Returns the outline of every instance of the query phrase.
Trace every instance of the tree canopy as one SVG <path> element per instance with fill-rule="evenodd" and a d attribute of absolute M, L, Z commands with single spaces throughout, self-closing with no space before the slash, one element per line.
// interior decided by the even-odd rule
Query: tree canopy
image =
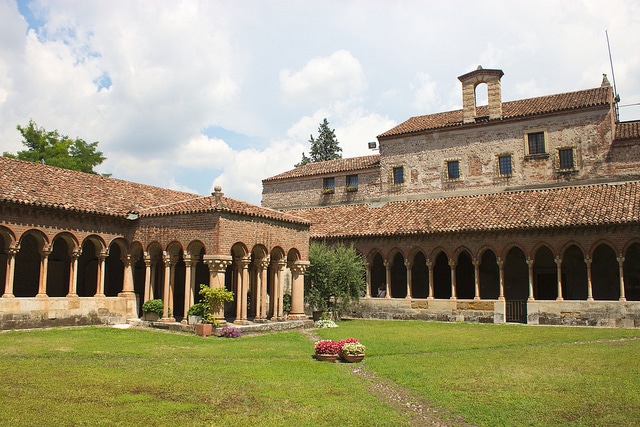
<path fill-rule="evenodd" d="M 353 246 L 347 247 L 343 245 L 330 246 L 323 243 L 311 242 L 309 252 L 310 265 L 305 274 L 305 301 L 315 310 L 334 312 L 334 317 L 338 317 L 351 303 L 359 300 L 360 296 L 364 294 L 366 285 L 365 280 L 365 263 L 361 255 L 357 253 Z"/>
<path fill-rule="evenodd" d="M 310 154 L 308 158 L 303 151 L 301 161 L 294 166 L 297 167 L 313 162 L 317 162 L 338 159 L 342 157 L 341 153 L 342 150 L 335 134 L 335 129 L 330 129 L 328 121 L 325 117 L 318 127 L 318 138 L 316 139 L 311 135 L 309 140 L 310 144 Z"/>
<path fill-rule="evenodd" d="M 28 125 L 24 127 L 17 125 L 17 129 L 23 136 L 23 144 L 28 150 L 19 151 L 15 154 L 4 152 L 2 156 L 34 162 L 41 162 L 53 166 L 84 172 L 96 174 L 94 168 L 106 160 L 102 152 L 97 150 L 98 141 L 88 143 L 82 139 L 78 138 L 72 140 L 69 136 L 60 134 L 58 130 L 48 131 L 43 127 L 38 127 L 34 121 L 30 120 Z"/>

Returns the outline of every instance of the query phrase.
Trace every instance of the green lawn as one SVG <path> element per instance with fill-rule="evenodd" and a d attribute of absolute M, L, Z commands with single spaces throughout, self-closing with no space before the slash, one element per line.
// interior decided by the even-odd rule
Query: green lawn
<path fill-rule="evenodd" d="M 22 426 L 411 426 L 408 415 L 367 391 L 371 381 L 351 373 L 352 364 L 317 362 L 312 358 L 313 346 L 306 335 L 296 331 L 244 337 L 239 339 L 203 338 L 193 335 L 144 330 L 88 328 L 0 332 L 0 425 Z M 413 321 L 344 321 L 339 328 L 313 331 L 322 337 L 337 339 L 357 336 L 368 348 L 363 367 L 382 381 L 391 381 L 415 398 L 464 417 L 470 423 L 485 426 L 547 426 L 552 425 L 599 426 L 640 426 L 640 338 L 640 330 L 457 324 Z"/>

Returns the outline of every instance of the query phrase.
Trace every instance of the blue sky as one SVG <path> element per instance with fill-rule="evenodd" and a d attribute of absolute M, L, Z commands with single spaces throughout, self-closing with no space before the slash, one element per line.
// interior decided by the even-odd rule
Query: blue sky
<path fill-rule="evenodd" d="M 98 169 L 117 178 L 208 195 L 219 184 L 228 196 L 259 204 L 262 179 L 292 168 L 308 148 L 308 138 L 325 116 L 336 133 L 345 157 L 370 154 L 366 142 L 412 116 L 461 108 L 461 90 L 457 77 L 480 66 L 503 69 L 502 96 L 504 101 L 597 87 L 605 72 L 612 81 L 605 31 L 609 34 L 617 88 L 623 106 L 640 103 L 640 4 L 635 0 L 460 1 L 292 0 L 229 1 L 163 0 L 66 0 L 28 1 L 0 0 L 0 152 L 23 149 L 15 126 L 33 118 L 41 127 L 99 143 L 108 160 Z M 640 106 L 621 107 L 622 120 L 640 119 Z"/>

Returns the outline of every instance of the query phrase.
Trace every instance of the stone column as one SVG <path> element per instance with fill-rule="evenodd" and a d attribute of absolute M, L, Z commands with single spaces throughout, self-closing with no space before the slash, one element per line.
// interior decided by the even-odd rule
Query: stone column
<path fill-rule="evenodd" d="M 52 252 L 49 245 L 48 247 L 42 249 L 41 256 L 39 282 L 38 292 L 36 297 L 41 298 L 47 298 L 46 287 L 48 272 L 48 257 Z"/>
<path fill-rule="evenodd" d="M 623 302 L 626 301 L 625 289 L 624 278 L 624 273 L 623 266 L 625 259 L 623 255 L 619 255 L 617 259 L 619 266 L 620 294 L 619 301 Z"/>
<path fill-rule="evenodd" d="M 371 296 L 371 266 L 369 262 L 365 262 L 365 269 L 366 273 L 365 277 L 366 287 L 365 294 L 365 298 L 370 298 Z"/>
<path fill-rule="evenodd" d="M 587 278 L 588 292 L 587 301 L 594 301 L 592 289 L 592 269 L 591 271 L 592 259 L 588 256 L 586 256 L 584 260 L 587 267 Z"/>
<path fill-rule="evenodd" d="M 474 300 L 481 300 L 480 296 L 479 275 L 479 266 L 480 264 L 478 260 L 474 258 L 472 261 L 472 263 L 474 267 Z"/>
<path fill-rule="evenodd" d="M 192 266 L 193 264 L 191 256 L 187 255 L 183 259 L 185 263 L 185 269 L 184 292 L 184 302 L 183 311 L 184 315 L 181 323 L 184 324 L 188 323 L 188 311 L 192 304 L 194 300 L 192 280 Z"/>
<path fill-rule="evenodd" d="M 175 320 L 169 317 L 169 313 L 170 285 L 171 277 L 171 259 L 170 255 L 166 254 L 163 256 L 164 272 L 163 298 L 163 314 L 160 320 L 161 321 L 169 322 Z"/>
<path fill-rule="evenodd" d="M 304 274 L 306 270 L 310 265 L 309 261 L 295 261 L 297 262 L 288 264 L 292 274 L 292 307 L 289 315 L 289 319 L 294 320 L 302 320 L 308 318 L 304 313 Z"/>
<path fill-rule="evenodd" d="M 105 272 L 106 270 L 105 265 L 106 259 L 108 256 L 108 252 L 102 252 L 97 255 L 98 260 L 98 264 L 97 275 L 98 275 L 97 282 L 97 287 L 95 297 L 105 297 L 104 291 L 105 285 Z"/>
<path fill-rule="evenodd" d="M 383 265 L 384 263 L 385 269 L 385 285 L 386 289 L 385 296 L 386 300 L 391 298 L 391 273 L 390 269 L 392 265 L 388 260 L 384 260 Z"/>
<path fill-rule="evenodd" d="M 225 288 L 225 282 L 226 268 L 232 263 L 232 257 L 229 255 L 204 255 L 204 262 L 208 266 L 210 274 L 210 288 Z M 214 314 L 215 320 L 219 325 L 223 325 L 227 323 L 224 317 L 224 303 L 217 313 Z"/>
<path fill-rule="evenodd" d="M 275 270 L 273 284 L 274 282 L 274 295 L 271 297 L 274 302 L 274 306 L 273 315 L 271 320 L 275 320 L 279 321 L 284 320 L 284 310 L 283 306 L 284 300 L 284 283 L 283 270 L 286 264 L 286 261 L 281 259 L 276 264 L 272 264 Z"/>
<path fill-rule="evenodd" d="M 255 321 L 263 322 L 267 320 L 267 272 L 269 264 L 269 259 L 268 257 L 260 262 L 259 267 L 258 279 L 259 289 L 258 313 L 256 317 Z"/>
<path fill-rule="evenodd" d="M 499 256 L 497 259 L 497 263 L 499 267 L 499 296 L 498 300 L 501 301 L 505 301 L 504 290 L 504 260 L 503 262 Z"/>
<path fill-rule="evenodd" d="M 407 272 L 407 293 L 406 298 L 411 300 L 412 296 L 412 264 L 409 260 L 405 260 L 405 262 L 404 262 Z"/>
<path fill-rule="evenodd" d="M 151 279 L 152 275 L 152 263 L 151 259 L 148 255 L 144 257 L 145 267 L 145 279 L 144 290 L 143 303 L 151 299 L 152 299 L 152 294 L 151 283 L 153 283 Z"/>
<path fill-rule="evenodd" d="M 448 265 L 449 263 L 451 274 L 451 295 L 450 300 L 457 300 L 456 285 L 456 267 L 457 263 L 453 260 L 449 260 Z"/>
<path fill-rule="evenodd" d="M 128 254 L 121 257 L 124 265 L 124 272 L 122 292 L 117 296 L 131 296 L 135 295 L 134 291 L 133 280 L 133 273 L 132 264 L 135 264 L 136 258 Z"/>
<path fill-rule="evenodd" d="M 77 271 L 78 259 L 81 254 L 82 249 L 80 247 L 71 253 L 70 260 L 69 287 L 67 297 L 78 297 L 77 292 Z"/>
<path fill-rule="evenodd" d="M 14 298 L 13 289 L 14 278 L 15 272 L 15 256 L 19 250 L 17 246 L 13 248 L 9 248 L 7 252 L 7 264 L 5 280 L 5 287 L 4 292 L 2 296 L 4 298 Z"/>
<path fill-rule="evenodd" d="M 236 324 L 248 324 L 247 315 L 247 300 L 249 284 L 249 274 L 248 267 L 251 262 L 250 258 L 238 258 L 235 260 L 237 267 L 238 282 L 237 280 L 238 295 L 236 295 L 236 318 L 234 322 Z"/>
<path fill-rule="evenodd" d="M 562 290 L 562 276 L 561 278 L 562 268 L 561 270 L 562 259 L 558 256 L 555 257 L 555 262 L 557 266 L 557 296 L 556 300 L 559 301 L 563 301 Z"/>
<path fill-rule="evenodd" d="M 430 259 L 425 262 L 427 263 L 426 264 L 428 269 L 429 291 L 428 300 L 433 300 L 434 298 L 434 288 L 433 267 L 433 263 Z"/>
<path fill-rule="evenodd" d="M 528 301 L 535 301 L 534 295 L 533 282 L 533 270 L 534 260 L 527 258 L 526 262 L 528 266 L 528 272 L 529 292 Z"/>

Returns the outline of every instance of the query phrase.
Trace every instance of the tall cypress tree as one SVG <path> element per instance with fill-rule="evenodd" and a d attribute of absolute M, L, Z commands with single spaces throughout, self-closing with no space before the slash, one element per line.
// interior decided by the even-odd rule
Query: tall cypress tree
<path fill-rule="evenodd" d="M 330 129 L 328 121 L 325 117 L 320 124 L 318 130 L 318 137 L 316 140 L 311 134 L 309 142 L 311 147 L 310 152 L 310 157 L 307 157 L 303 151 L 302 159 L 295 167 L 301 166 L 311 162 L 317 162 L 342 158 L 341 154 L 342 150 L 335 134 L 335 129 Z"/>

